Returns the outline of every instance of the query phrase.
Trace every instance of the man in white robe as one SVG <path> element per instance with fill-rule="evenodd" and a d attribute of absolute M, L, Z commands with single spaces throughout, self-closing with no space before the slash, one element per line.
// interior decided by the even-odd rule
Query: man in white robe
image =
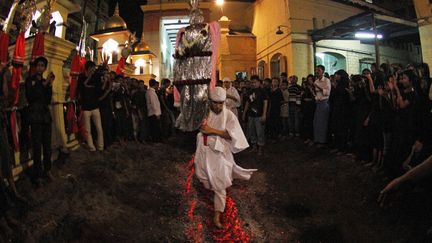
<path fill-rule="evenodd" d="M 225 77 L 223 80 L 223 85 L 226 90 L 226 99 L 225 103 L 226 107 L 230 110 L 238 117 L 238 107 L 240 107 L 241 103 L 241 98 L 237 90 L 237 89 L 232 86 L 232 82 L 229 78 Z"/>
<path fill-rule="evenodd" d="M 256 169 L 243 169 L 236 164 L 233 157 L 233 153 L 237 153 L 249 147 L 247 140 L 241 128 L 237 117 L 223 105 L 226 99 L 226 92 L 222 87 L 217 87 L 210 91 L 210 110 L 206 120 L 200 128 L 200 132 L 197 136 L 197 147 L 195 155 L 195 170 L 196 175 L 206 188 L 214 191 L 214 203 L 215 211 L 214 222 L 217 227 L 222 228 L 220 216 L 225 210 L 226 196 L 226 189 L 232 185 L 233 179 L 239 179 L 248 180 Z"/>

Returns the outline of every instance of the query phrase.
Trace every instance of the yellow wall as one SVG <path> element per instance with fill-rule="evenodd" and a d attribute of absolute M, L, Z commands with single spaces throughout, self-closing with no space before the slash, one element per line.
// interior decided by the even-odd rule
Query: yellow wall
<path fill-rule="evenodd" d="M 273 56 L 279 53 L 287 57 L 288 63 L 288 74 L 291 75 L 305 76 L 310 73 L 313 73 L 313 56 L 312 41 L 310 35 L 310 31 L 327 27 L 364 11 L 354 7 L 328 0 L 257 0 L 255 4 L 252 32 L 256 35 L 257 57 L 257 63 L 265 60 L 266 66 L 266 77 L 270 77 L 270 61 Z M 360 44 L 360 41 L 345 41 L 325 40 L 317 43 L 318 47 L 316 52 L 333 52 L 341 54 L 346 58 L 347 64 L 347 71 L 354 74 L 359 72 L 359 60 L 365 58 L 374 58 L 375 50 L 373 45 Z M 381 62 L 406 64 L 409 62 L 418 62 L 421 60 L 420 56 L 417 52 L 417 46 L 413 46 L 411 51 L 397 49 L 387 46 L 380 46 Z M 423 58 L 431 60 L 432 56 L 430 40 L 432 37 L 432 27 L 425 27 L 421 30 L 423 49 Z M 282 27 L 283 35 L 276 35 L 278 25 L 285 25 L 288 27 Z M 428 3 L 429 8 L 428 13 L 430 16 L 430 4 Z M 429 2 L 425 0 L 418 0 L 424 2 Z"/>
<path fill-rule="evenodd" d="M 429 0 L 414 0 L 419 25 L 419 29 L 422 48 L 423 62 L 427 63 L 432 66 L 432 41 L 431 43 L 432 37 L 432 5 Z"/>
<path fill-rule="evenodd" d="M 221 41 L 221 50 L 225 50 L 220 53 L 220 63 L 219 68 L 220 74 L 220 78 L 228 77 L 232 80 L 235 80 L 235 73 L 240 71 L 244 71 L 248 73 L 248 77 L 252 76 L 251 75 L 251 69 L 255 69 L 256 65 L 255 43 L 255 38 L 248 36 L 235 36 L 230 35 L 226 36 L 222 36 L 222 39 L 226 38 L 227 49 L 224 48 L 224 41 Z"/>
<path fill-rule="evenodd" d="M 430 25 L 426 25 L 422 26 L 419 28 L 421 41 L 423 58 L 423 62 L 427 63 L 430 65 L 432 65 L 432 41 L 431 43 L 432 37 L 432 24 L 428 24 Z"/>
<path fill-rule="evenodd" d="M 289 26 L 289 15 L 288 0 L 258 0 L 255 4 L 252 32 L 256 37 L 256 44 L 257 62 L 263 60 L 268 64 L 272 55 L 278 52 L 288 56 L 290 40 L 291 38 L 286 34 L 288 33 L 287 28 L 283 28 L 285 35 L 276 35 L 277 27 L 280 25 L 285 25 Z"/>
<path fill-rule="evenodd" d="M 266 67 L 269 71 L 271 58 L 275 55 L 280 53 L 288 58 L 288 75 L 306 75 L 313 71 L 313 64 L 312 43 L 308 32 L 314 28 L 314 17 L 316 28 L 322 28 L 361 12 L 361 10 L 342 4 L 323 0 L 260 0 L 255 3 L 254 19 L 252 31 L 256 36 L 257 44 L 257 63 L 263 60 L 267 63 Z M 281 35 L 275 35 L 279 25 L 286 25 L 280 29 L 285 33 Z"/>

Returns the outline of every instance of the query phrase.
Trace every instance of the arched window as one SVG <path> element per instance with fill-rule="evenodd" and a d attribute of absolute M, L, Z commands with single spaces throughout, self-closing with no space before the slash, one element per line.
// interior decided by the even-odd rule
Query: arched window
<path fill-rule="evenodd" d="M 264 60 L 262 60 L 258 63 L 258 67 L 257 74 L 261 80 L 265 78 L 266 74 L 266 64 Z"/>
<path fill-rule="evenodd" d="M 319 52 L 321 53 L 316 53 L 317 60 L 317 64 L 319 65 L 323 65 L 324 66 L 326 70 L 325 71 L 330 75 L 332 75 L 337 71 L 341 69 L 346 70 L 346 57 L 338 53 L 330 52 Z"/>
<path fill-rule="evenodd" d="M 144 73 L 144 68 L 146 64 L 146 61 L 144 59 L 140 58 L 141 59 L 136 60 L 134 64 L 136 68 L 135 70 L 135 74 L 138 75 L 143 75 Z"/>
<path fill-rule="evenodd" d="M 288 73 L 287 72 L 287 58 L 281 54 L 279 53 L 277 53 L 272 56 L 270 64 L 271 77 L 279 77 L 282 72 Z"/>
<path fill-rule="evenodd" d="M 375 64 L 375 59 L 371 58 L 364 58 L 359 60 L 359 73 L 362 73 L 363 70 L 367 68 L 367 69 L 371 69 L 371 66 L 374 62 Z"/>
<path fill-rule="evenodd" d="M 110 38 L 101 46 L 103 47 L 102 52 L 103 54 L 107 54 L 109 58 L 108 64 L 118 63 L 118 56 L 119 48 L 118 50 L 119 43 L 116 41 Z"/>
<path fill-rule="evenodd" d="M 56 11 L 51 13 L 51 17 L 50 23 L 53 23 L 53 21 L 56 21 L 56 30 L 54 34 L 57 37 L 62 37 L 63 29 L 64 29 L 63 24 L 63 19 L 59 11 Z M 41 16 L 41 12 L 38 10 L 36 10 L 32 18 L 33 21 L 34 19 L 35 23 L 40 16 Z M 30 36 L 30 32 L 31 26 L 25 33 L 25 38 L 29 37 Z"/>

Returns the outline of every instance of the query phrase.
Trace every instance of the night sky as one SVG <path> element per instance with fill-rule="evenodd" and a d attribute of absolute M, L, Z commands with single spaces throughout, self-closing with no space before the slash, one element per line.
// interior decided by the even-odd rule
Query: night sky
<path fill-rule="evenodd" d="M 128 28 L 132 33 L 135 32 L 138 39 L 140 39 L 142 34 L 143 26 L 143 13 L 140 7 L 142 5 L 147 4 L 147 0 L 129 0 L 125 1 L 125 0 L 121 1 L 117 0 L 109 0 L 109 16 L 113 15 L 115 8 L 117 2 L 119 2 L 119 6 L 120 16 L 126 21 Z"/>

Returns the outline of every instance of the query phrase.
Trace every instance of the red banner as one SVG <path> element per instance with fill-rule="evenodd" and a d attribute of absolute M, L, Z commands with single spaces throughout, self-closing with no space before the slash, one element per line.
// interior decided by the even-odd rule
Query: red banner
<path fill-rule="evenodd" d="M 33 47 L 30 61 L 33 62 L 37 57 L 44 56 L 44 34 L 39 32 L 35 35 L 34 43 L 33 41 Z M 35 66 L 31 65 L 30 68 L 30 75 L 34 75 L 36 71 L 35 68 Z"/>
<path fill-rule="evenodd" d="M 0 62 L 1 64 L 5 64 L 8 60 L 8 53 L 9 39 L 9 35 L 6 33 L 2 32 L 1 34 L 0 32 Z"/>
<path fill-rule="evenodd" d="M 116 70 L 116 74 L 119 75 L 123 75 L 125 67 L 126 61 L 127 60 L 123 57 L 121 57 L 118 63 L 117 69 Z"/>

